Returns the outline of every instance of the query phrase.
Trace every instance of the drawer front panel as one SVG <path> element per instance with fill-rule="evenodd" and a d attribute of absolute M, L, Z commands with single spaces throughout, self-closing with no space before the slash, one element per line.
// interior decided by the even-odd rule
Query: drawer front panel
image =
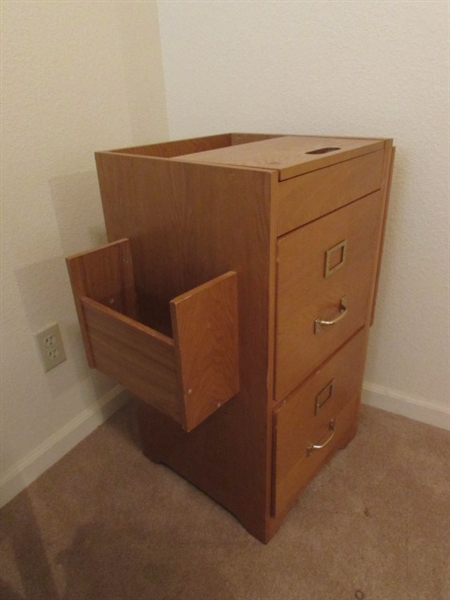
<path fill-rule="evenodd" d="M 304 380 L 309 374 L 358 330 L 363 327 L 367 319 L 378 255 L 381 229 L 381 194 L 377 192 L 311 223 L 280 239 L 278 245 L 276 340 L 275 400 L 281 400 Z"/>
<path fill-rule="evenodd" d="M 381 188 L 384 151 L 378 151 L 356 158 L 279 183 L 279 202 L 277 226 L 277 234 L 282 235 L 347 204 Z"/>
<path fill-rule="evenodd" d="M 354 424 L 356 419 L 356 410 L 362 386 L 365 352 L 366 329 L 363 329 L 329 360 L 325 363 L 294 392 L 289 397 L 275 415 L 274 424 L 274 441 L 275 445 L 273 483 L 273 515 L 288 507 L 302 489 L 320 468 L 334 450 L 339 446 L 339 442 Z M 331 440 L 321 449 L 307 450 L 313 444 L 322 445 L 332 436 Z M 335 430 L 330 430 L 330 423 L 334 420 Z"/>
<path fill-rule="evenodd" d="M 303 441 L 301 454 L 292 469 L 283 476 L 278 474 L 275 466 L 272 516 L 277 516 L 289 508 L 301 490 L 305 488 L 311 480 L 319 471 L 330 457 L 340 446 L 345 438 L 355 427 L 357 417 L 358 399 L 354 398 L 346 404 L 334 420 L 334 432 L 330 430 L 329 422 L 325 427 L 319 428 L 309 433 L 299 432 L 299 436 Z M 307 449 L 310 444 L 324 444 L 332 433 L 334 433 L 333 438 L 322 450 L 316 450 L 307 457 Z M 279 440 L 279 445 L 283 444 L 282 440 Z M 282 438 L 282 432 L 278 437 Z"/>

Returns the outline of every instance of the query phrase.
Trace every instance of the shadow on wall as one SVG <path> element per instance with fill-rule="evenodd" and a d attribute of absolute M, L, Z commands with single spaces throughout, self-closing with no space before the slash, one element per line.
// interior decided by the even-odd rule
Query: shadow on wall
<path fill-rule="evenodd" d="M 66 256 L 98 246 L 105 244 L 107 241 L 96 171 L 88 171 L 55 178 L 50 181 L 50 189 L 61 240 L 61 244 L 64 256 Z"/>
<path fill-rule="evenodd" d="M 78 378 L 89 376 L 95 393 L 96 398 L 100 398 L 111 389 L 114 382 L 97 370 L 88 368 L 78 320 L 75 314 L 75 308 L 65 258 L 73 254 L 107 244 L 107 238 L 96 170 L 91 170 L 54 178 L 49 181 L 51 195 L 60 236 L 63 255 L 61 259 L 62 275 L 62 288 L 73 313 L 73 317 L 68 319 L 66 328 L 69 338 L 76 341 L 74 350 L 76 369 Z M 94 152 L 91 157 L 94 163 Z"/>
<path fill-rule="evenodd" d="M 71 363 L 63 363 L 58 372 L 59 376 L 52 376 L 47 378 L 48 383 L 51 393 L 54 399 L 90 375 L 97 398 L 101 397 L 111 386 L 110 380 L 96 371 L 89 369 L 87 364 L 79 327 L 75 312 L 75 308 L 64 256 L 54 258 L 34 263 L 16 270 L 15 274 L 18 288 L 31 332 L 35 334 L 55 321 L 60 324 L 67 355 Z M 64 370 L 64 377 L 60 376 Z"/>
<path fill-rule="evenodd" d="M 48 377 L 52 395 L 56 397 L 85 378 L 90 374 L 97 398 L 101 396 L 112 387 L 110 380 L 98 373 L 88 369 L 78 323 L 65 259 L 68 255 L 104 244 L 107 242 L 96 171 L 89 171 L 52 179 L 49 183 L 62 249 L 62 255 L 22 267 L 15 271 L 15 276 L 30 330 L 35 334 L 55 321 L 60 324 L 68 358 L 70 353 L 72 369 L 66 367 L 64 377 Z"/>

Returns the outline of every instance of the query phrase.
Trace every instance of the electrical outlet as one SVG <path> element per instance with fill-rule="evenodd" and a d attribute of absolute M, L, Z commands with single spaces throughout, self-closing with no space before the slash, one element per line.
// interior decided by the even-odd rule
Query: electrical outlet
<path fill-rule="evenodd" d="M 62 362 L 66 360 L 66 356 L 61 335 L 59 329 L 58 323 L 56 323 L 46 329 L 35 335 L 35 338 L 40 351 L 44 371 L 46 372 L 52 369 Z"/>

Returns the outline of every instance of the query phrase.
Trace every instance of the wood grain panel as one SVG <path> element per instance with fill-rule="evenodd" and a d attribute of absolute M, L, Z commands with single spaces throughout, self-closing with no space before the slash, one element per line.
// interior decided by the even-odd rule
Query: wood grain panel
<path fill-rule="evenodd" d="M 184 417 L 177 376 L 173 340 L 91 299 L 84 297 L 81 302 L 96 368 L 115 379 L 122 385 L 143 400 L 148 402 L 158 410 L 171 417 L 179 423 L 184 423 Z"/>
<path fill-rule="evenodd" d="M 354 430 L 356 421 L 359 396 L 349 399 L 342 409 L 333 415 L 336 420 L 336 430 L 332 440 L 325 448 L 315 451 L 307 457 L 307 449 L 310 444 L 323 444 L 330 435 L 329 420 L 319 420 L 313 424 L 307 419 L 302 419 L 302 406 L 299 402 L 286 405 L 276 416 L 274 441 L 275 445 L 274 493 L 273 515 L 277 516 L 288 508 L 296 498 L 301 490 L 306 486 L 338 448 L 342 447 L 345 438 L 349 431 Z"/>
<path fill-rule="evenodd" d="M 202 368 L 198 373 L 188 353 L 195 350 L 194 331 L 208 338 L 208 317 L 207 303 L 184 292 L 201 290 L 204 284 L 230 271 L 236 272 L 240 290 L 237 298 L 240 384 L 238 394 L 189 433 L 182 430 L 175 420 L 142 400 L 139 404 L 143 449 L 152 460 L 163 462 L 231 511 L 254 536 L 266 542 L 275 532 L 295 495 L 334 450 L 349 441 L 355 430 L 358 392 L 350 401 L 339 391 L 337 403 L 324 392 L 320 399 L 326 400 L 318 424 L 334 408 L 339 409 L 337 434 L 324 454 L 313 454 L 305 468 L 301 460 L 289 465 L 289 452 L 283 452 L 283 444 L 293 445 L 289 420 L 295 420 L 297 412 L 280 411 L 273 429 L 274 352 L 283 383 L 277 395 L 284 398 L 360 330 L 365 332 L 374 288 L 373 278 L 379 254 L 382 203 L 380 199 L 384 191 L 383 150 L 391 144 L 389 140 L 243 134 L 226 134 L 95 154 L 109 241 L 129 237 L 134 263 L 135 281 L 142 323 L 173 338 L 189 351 L 173 355 L 183 396 L 193 388 L 210 387 Z M 338 333 L 323 330 L 320 354 L 309 337 L 316 317 L 332 318 L 341 293 L 349 295 L 349 313 Z M 323 288 L 324 253 L 351 233 L 346 265 L 332 273 Z M 169 311 L 170 300 L 180 297 L 193 307 L 177 320 L 175 303 Z M 355 382 L 361 380 L 363 351 L 352 357 Z M 225 309 L 216 311 L 226 321 L 230 296 L 226 291 L 222 298 L 212 299 L 212 306 L 225 302 Z M 288 248 L 294 232 L 286 233 L 302 223 L 303 242 Z M 310 441 L 322 441 L 327 434 L 325 422 Z M 181 375 L 192 381 L 194 387 L 183 387 Z M 273 464 L 273 434 L 279 451 Z M 326 223 L 324 231 L 310 230 L 320 222 Z M 228 347 L 228 341 L 217 339 L 212 345 Z M 278 243 L 282 250 L 277 257 L 277 229 L 283 234 Z M 343 255 L 334 254 L 331 267 L 336 266 Z M 353 205 L 369 207 L 355 215 Z M 341 383 L 351 396 L 353 385 Z M 293 268 L 282 260 L 284 251 Z M 325 146 L 340 148 L 321 153 Z M 272 485 L 275 480 L 275 488 L 271 507 Z"/>
<path fill-rule="evenodd" d="M 181 424 L 184 429 L 190 431 L 237 393 L 239 388 L 237 290 L 237 273 L 230 272 L 187 292 L 171 301 L 175 340 L 121 313 L 136 313 L 130 246 L 127 238 L 101 248 L 76 255 L 67 259 L 89 364 L 117 380 L 140 398 Z"/>
<path fill-rule="evenodd" d="M 278 235 L 282 235 L 370 193 L 380 189 L 382 181 L 384 151 L 378 151 L 333 165 L 324 170 L 320 169 L 293 179 L 280 183 L 278 201 Z"/>
<path fill-rule="evenodd" d="M 122 239 L 97 249 L 76 254 L 67 258 L 66 262 L 70 277 L 72 289 L 89 366 L 95 366 L 86 326 L 84 313 L 81 306 L 80 299 L 85 296 L 111 307 L 115 310 L 133 318 L 137 318 L 137 307 L 130 245 L 128 240 Z"/>
<path fill-rule="evenodd" d="M 243 167 L 271 169 L 278 169 L 280 182 L 281 181 L 340 162 L 362 155 L 382 150 L 384 146 L 384 140 L 348 138 L 331 138 L 300 136 L 282 136 L 239 145 L 230 146 L 182 156 L 178 160 L 214 164 L 233 165 Z M 328 147 L 334 150 L 321 154 L 310 153 Z"/>
<path fill-rule="evenodd" d="M 240 133 L 232 133 L 231 135 L 232 145 L 237 145 L 251 143 L 257 141 L 261 141 L 283 136 L 278 135 L 274 134 L 262 134 Z"/>
<path fill-rule="evenodd" d="M 274 138 L 280 136 L 268 134 L 231 133 L 226 133 L 217 135 L 186 139 L 169 142 L 112 150 L 110 151 L 116 153 L 167 158 L 171 158 L 188 154 L 202 152 L 242 144 Z"/>
<path fill-rule="evenodd" d="M 190 431 L 239 392 L 237 277 L 236 273 L 231 272 L 217 278 L 171 301 L 171 309 L 176 353 L 179 363 L 186 416 L 186 430 Z"/>
<path fill-rule="evenodd" d="M 368 329 L 366 326 L 321 366 L 277 408 L 274 421 L 274 447 L 272 513 L 274 517 L 282 517 L 301 491 L 332 456 L 338 448 L 344 447 L 356 431 L 356 423 L 363 379 L 367 345 Z M 323 443 L 330 435 L 329 422 L 336 418 L 336 432 L 330 444 L 308 456 L 307 451 L 308 446 L 313 443 Z M 316 398 L 324 399 L 323 389 L 326 391 L 326 401 L 317 412 L 316 408 Z M 329 386 L 332 381 L 332 389 L 330 395 Z"/>
<path fill-rule="evenodd" d="M 142 403 L 140 420 L 146 454 L 155 460 L 162 460 L 235 514 L 255 536 L 265 539 L 265 522 L 270 509 L 270 463 L 268 459 L 271 433 L 268 403 L 268 377 L 272 370 L 268 345 L 270 323 L 273 319 L 275 262 L 271 262 L 271 193 L 277 181 L 277 172 L 229 168 L 99 152 L 96 156 L 106 225 L 109 239 L 129 238 L 132 250 L 137 291 L 140 298 L 142 320 L 157 330 L 171 334 L 169 300 L 228 271 L 238 272 L 239 286 L 238 310 L 239 317 L 240 391 L 236 396 L 189 434 L 183 432 L 160 413 Z"/>
<path fill-rule="evenodd" d="M 169 158 L 186 154 L 200 152 L 232 145 L 232 137 L 229 133 L 217 135 L 209 136 L 180 140 L 169 142 L 119 149 L 110 151 L 114 153 Z"/>
<path fill-rule="evenodd" d="M 349 400 L 360 395 L 362 384 L 366 350 L 367 329 L 363 328 L 314 372 L 308 377 L 306 381 L 289 395 L 276 410 L 276 418 L 278 423 L 283 429 L 282 443 L 277 446 L 276 456 L 277 472 L 278 477 L 284 477 L 304 454 L 304 441 L 299 438 L 298 431 L 302 429 L 314 438 L 316 434 L 314 429 L 326 427 L 330 419 L 336 416 Z M 320 403 L 320 407 L 317 406 L 317 399 Z"/>
<path fill-rule="evenodd" d="M 370 195 L 309 224 L 279 239 L 278 246 L 276 378 L 276 399 L 281 400 L 305 379 L 307 375 L 365 324 L 370 303 L 373 281 L 376 271 L 381 223 L 382 200 L 380 191 Z M 347 244 L 346 258 L 344 266 L 325 278 L 326 251 L 345 240 Z M 319 333 L 315 333 L 315 322 L 317 318 L 333 320 L 338 314 L 341 297 L 347 297 L 348 312 L 342 320 L 334 325 L 322 328 Z"/>

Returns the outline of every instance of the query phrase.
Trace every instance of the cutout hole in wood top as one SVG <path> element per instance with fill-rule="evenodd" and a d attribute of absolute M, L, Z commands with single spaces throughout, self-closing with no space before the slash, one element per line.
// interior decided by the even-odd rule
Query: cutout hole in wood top
<path fill-rule="evenodd" d="M 318 149 L 306 152 L 306 154 L 310 154 L 314 155 L 319 154 L 324 154 L 332 151 L 336 151 L 342 149 L 338 147 L 323 147 L 325 148 L 320 148 Z"/>

